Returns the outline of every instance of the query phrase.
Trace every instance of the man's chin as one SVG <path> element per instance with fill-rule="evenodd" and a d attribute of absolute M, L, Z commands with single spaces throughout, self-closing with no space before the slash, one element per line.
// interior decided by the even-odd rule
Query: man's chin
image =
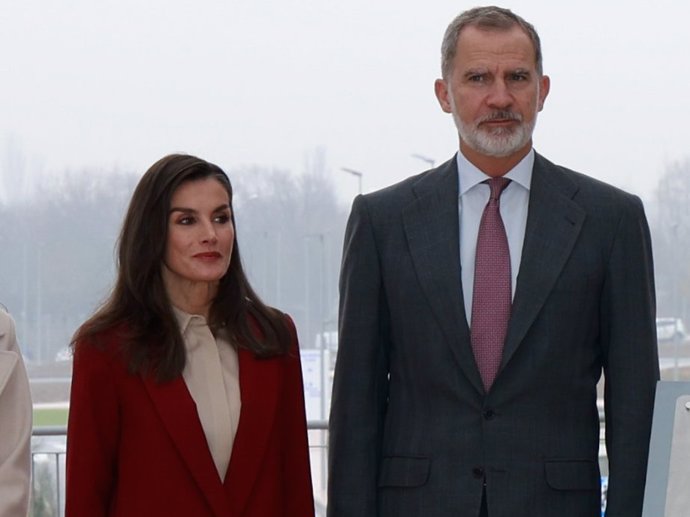
<path fill-rule="evenodd" d="M 510 156 L 524 148 L 526 142 L 521 141 L 516 143 L 510 142 L 466 142 L 468 146 L 478 153 L 487 156 L 499 158 L 504 158 Z"/>
<path fill-rule="evenodd" d="M 477 152 L 490 157 L 503 158 L 510 156 L 518 152 L 528 144 L 532 135 L 525 135 L 523 131 L 505 128 L 495 128 L 489 133 L 474 134 L 474 138 L 467 141 L 468 145 Z"/>

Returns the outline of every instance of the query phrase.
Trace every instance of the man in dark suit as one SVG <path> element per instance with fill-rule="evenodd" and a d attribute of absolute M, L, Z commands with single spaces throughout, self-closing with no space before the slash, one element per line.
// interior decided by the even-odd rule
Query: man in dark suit
<path fill-rule="evenodd" d="M 599 428 L 596 387 L 603 371 L 605 378 L 606 441 L 609 464 L 608 517 L 637 517 L 641 512 L 655 384 L 659 375 L 655 331 L 655 302 L 650 238 L 642 204 L 637 197 L 548 161 L 532 149 L 532 130 L 550 88 L 549 78 L 543 74 L 539 38 L 531 25 L 508 10 L 492 7 L 468 10 L 453 21 L 444 36 L 442 78 L 436 81 L 436 94 L 443 111 L 452 114 L 459 133 L 460 152 L 445 164 L 383 190 L 355 198 L 347 229 L 341 275 L 340 344 L 334 382 L 330 428 L 329 517 L 596 517 L 600 513 Z"/>

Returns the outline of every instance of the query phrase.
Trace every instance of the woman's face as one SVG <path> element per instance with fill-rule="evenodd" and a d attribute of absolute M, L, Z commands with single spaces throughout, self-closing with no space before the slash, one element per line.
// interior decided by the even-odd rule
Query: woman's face
<path fill-rule="evenodd" d="M 174 299 L 175 291 L 191 289 L 200 283 L 217 285 L 218 281 L 225 275 L 230 264 L 234 239 L 234 227 L 232 221 L 229 195 L 223 185 L 216 178 L 206 178 L 182 183 L 172 195 L 168 219 L 168 232 L 163 271 L 166 287 Z"/>

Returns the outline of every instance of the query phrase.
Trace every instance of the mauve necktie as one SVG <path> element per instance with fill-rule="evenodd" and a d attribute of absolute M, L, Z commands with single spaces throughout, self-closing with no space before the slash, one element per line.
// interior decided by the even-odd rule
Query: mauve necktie
<path fill-rule="evenodd" d="M 486 181 L 491 189 L 490 197 L 482 215 L 477 240 L 471 322 L 471 341 L 475 358 L 485 389 L 489 390 L 496 376 L 500 363 L 511 310 L 511 278 L 510 255 L 505 229 L 500 213 L 500 196 L 511 180 L 501 177 L 497 177 Z"/>

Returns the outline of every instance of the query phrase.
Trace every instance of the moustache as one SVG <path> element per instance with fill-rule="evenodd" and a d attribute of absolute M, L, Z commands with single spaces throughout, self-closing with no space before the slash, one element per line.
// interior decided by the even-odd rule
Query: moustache
<path fill-rule="evenodd" d="M 481 118 L 478 122 L 480 124 L 484 122 L 488 122 L 496 120 L 507 120 L 521 122 L 523 118 L 520 114 L 505 110 L 501 110 L 499 111 L 495 111 Z"/>

